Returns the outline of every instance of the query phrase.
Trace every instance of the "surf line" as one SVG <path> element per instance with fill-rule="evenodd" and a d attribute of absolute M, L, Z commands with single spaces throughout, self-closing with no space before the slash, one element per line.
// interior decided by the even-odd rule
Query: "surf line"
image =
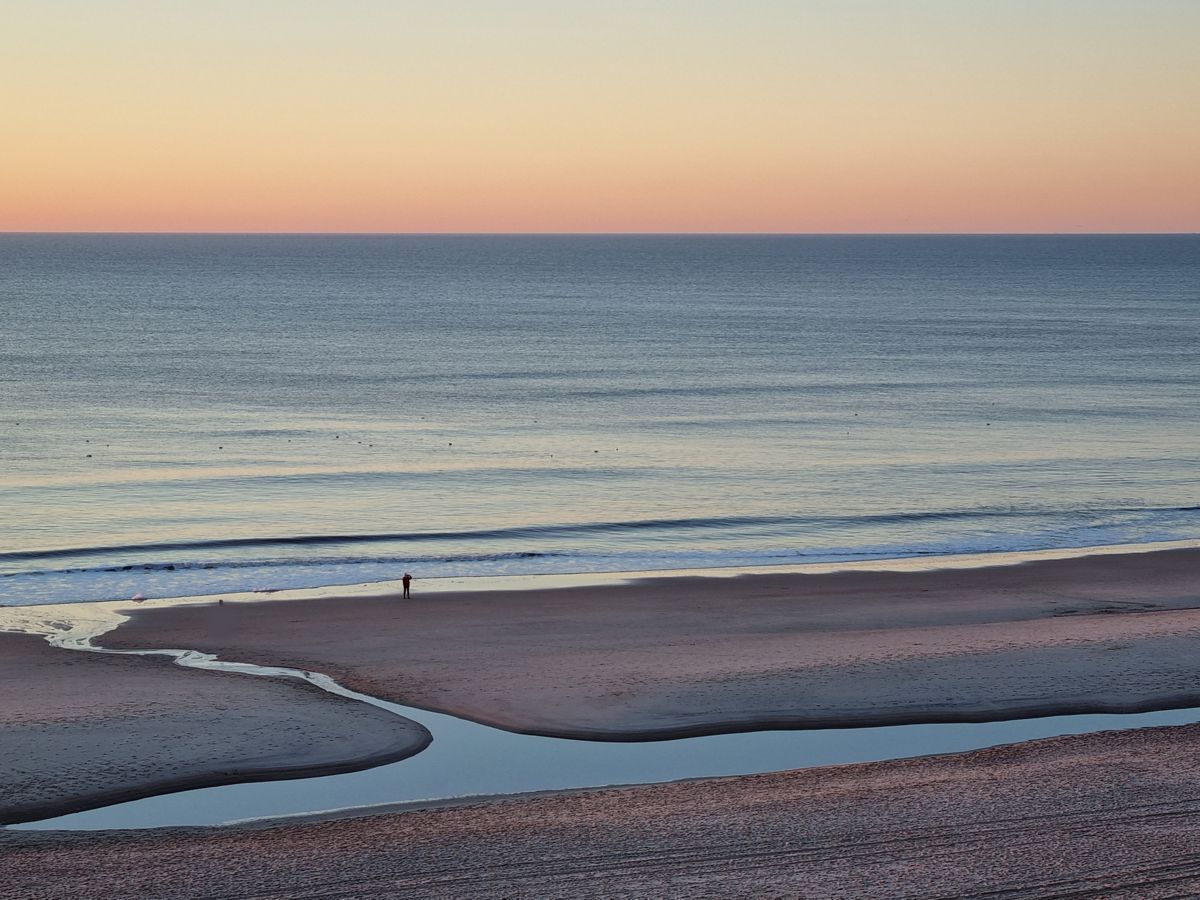
<path fill-rule="evenodd" d="M 954 753 L 1060 735 L 1186 724 L 1200 721 L 1200 708 L 1143 713 L 1058 716 L 979 723 L 947 723 L 825 729 L 745 732 L 663 740 L 614 743 L 518 734 L 446 714 L 396 704 L 348 689 L 324 673 L 227 661 L 199 651 L 166 649 L 112 650 L 93 645 L 93 638 L 115 627 L 123 616 L 107 616 L 44 636 L 54 645 L 68 650 L 129 655 L 166 655 L 182 666 L 266 677 L 300 679 L 334 695 L 376 706 L 423 726 L 434 736 L 431 746 L 411 757 L 355 772 L 213 786 L 161 794 L 7 827 L 13 830 L 57 830 L 70 831 L 228 825 L 299 817 L 344 816 L 544 792 L 625 786 Z"/>

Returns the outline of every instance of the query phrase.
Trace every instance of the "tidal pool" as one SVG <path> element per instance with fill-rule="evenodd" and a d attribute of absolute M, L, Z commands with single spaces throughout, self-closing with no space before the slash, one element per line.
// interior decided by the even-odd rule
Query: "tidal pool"
<path fill-rule="evenodd" d="M 306 815 L 398 804 L 418 804 L 455 799 L 770 772 L 791 769 L 953 753 L 1053 736 L 1200 722 L 1200 708 L 1141 713 L 1056 716 L 981 723 L 929 724 L 810 730 L 765 731 L 632 743 L 599 742 L 517 734 L 447 715 L 395 704 L 347 690 L 322 674 L 225 662 L 191 651 L 127 651 L 171 654 L 182 665 L 242 672 L 250 675 L 303 678 L 329 691 L 375 705 L 423 724 L 433 735 L 433 743 L 418 756 L 354 773 L 212 787 L 161 795 L 13 826 L 14 830 L 93 830 L 220 825 L 247 820 Z"/>

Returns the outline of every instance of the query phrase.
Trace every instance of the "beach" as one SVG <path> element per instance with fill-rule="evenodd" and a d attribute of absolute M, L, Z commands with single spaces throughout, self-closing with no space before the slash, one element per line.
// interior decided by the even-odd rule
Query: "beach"
<path fill-rule="evenodd" d="M 1171 549 L 957 569 L 654 577 L 591 586 L 420 594 L 407 601 L 389 595 L 128 607 L 130 618 L 95 641 L 109 649 L 189 648 L 227 660 L 321 671 L 362 693 L 522 732 L 621 741 L 772 728 L 986 720 L 1095 711 L 1131 711 L 1200 705 L 1195 647 L 1200 646 L 1200 549 Z M 1198 725 L 1063 737 L 959 754 L 644 786 L 419 804 L 218 827 L 122 832 L 4 832 L 0 837 L 5 876 L 0 896 L 194 896 L 201 881 L 206 895 L 303 896 L 622 896 L 681 892 L 696 896 L 965 896 L 999 890 L 1018 897 L 1094 891 L 1110 896 L 1176 896 L 1200 888 Z M 2 738 L 27 748 L 6 756 L 4 813 L 9 821 L 185 787 L 348 770 L 422 751 L 424 730 L 395 715 L 294 682 L 176 668 L 164 659 L 96 654 L 51 647 L 32 635 L 2 635 L 6 673 L 26 686 L 18 702 L 5 704 Z"/>
<path fill-rule="evenodd" d="M 825 727 L 944 721 L 972 721 L 1082 712 L 1123 712 L 1200 705 L 1195 652 L 1200 636 L 1200 588 L 1195 577 L 1200 550 L 1182 549 L 955 570 L 651 578 L 611 585 L 543 590 L 424 594 L 405 602 L 392 596 L 190 605 L 134 612 L 131 620 L 99 639 L 103 646 L 122 649 L 189 647 L 241 662 L 298 667 L 330 674 L 347 687 L 382 699 L 452 714 L 514 731 L 605 740 L 629 740 L 778 727 Z"/>

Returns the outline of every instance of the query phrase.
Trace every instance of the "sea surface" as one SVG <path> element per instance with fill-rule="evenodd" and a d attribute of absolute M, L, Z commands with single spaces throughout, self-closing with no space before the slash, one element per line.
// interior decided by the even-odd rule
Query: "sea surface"
<path fill-rule="evenodd" d="M 778 564 L 1090 546 L 1200 537 L 1200 236 L 258 236 L 0 235 L 0 606 L 297 587 L 456 575 L 610 571 Z"/>

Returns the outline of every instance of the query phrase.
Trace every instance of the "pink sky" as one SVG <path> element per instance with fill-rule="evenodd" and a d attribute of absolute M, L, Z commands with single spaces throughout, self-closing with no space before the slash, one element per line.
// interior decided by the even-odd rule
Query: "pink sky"
<path fill-rule="evenodd" d="M 997 3 L 956 0 L 719 3 L 712 0 L 604 6 L 571 2 L 459 3 L 445 9 L 376 0 L 185 4 L 12 1 L 0 39 L 0 77 L 13 89 L 5 100 L 5 164 L 0 169 L 0 231 L 704 231 L 791 232 L 1200 231 L 1199 3 L 1050 0 Z"/>

